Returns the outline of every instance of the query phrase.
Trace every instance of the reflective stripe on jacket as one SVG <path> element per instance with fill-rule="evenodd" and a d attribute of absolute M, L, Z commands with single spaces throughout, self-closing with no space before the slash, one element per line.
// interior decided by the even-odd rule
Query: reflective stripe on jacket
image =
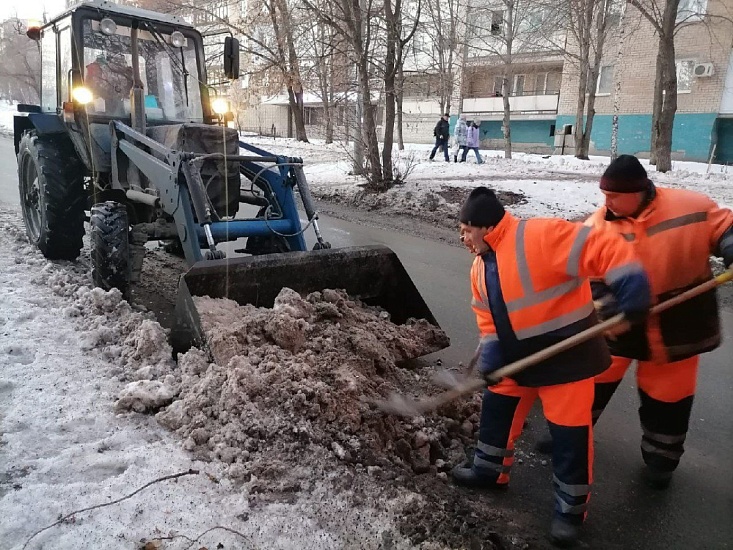
<path fill-rule="evenodd" d="M 648 204 L 636 218 L 618 218 L 604 206 L 586 221 L 587 225 L 614 230 L 633 245 L 648 275 L 651 285 L 653 303 L 661 302 L 712 278 L 709 256 L 731 247 L 731 227 L 733 223 L 733 214 L 728 208 L 720 208 L 707 196 L 691 191 L 656 187 L 650 185 Z M 716 348 L 720 343 L 720 324 L 715 291 L 711 291 L 668 310 L 658 316 L 652 316 L 647 321 L 609 343 L 612 353 L 619 356 L 661 363 L 679 361 Z M 604 284 L 593 283 L 594 296 L 602 306 L 601 311 L 602 317 L 615 313 L 615 305 Z"/>
<path fill-rule="evenodd" d="M 648 304 L 648 282 L 631 246 L 612 233 L 557 219 L 519 220 L 507 213 L 501 221 L 485 238 L 492 251 L 475 259 L 471 271 L 473 299 L 472 303 L 483 342 L 496 346 L 498 341 L 504 364 L 520 359 L 580 332 L 597 323 L 588 276 L 603 277 L 608 284 L 624 290 L 615 291 L 629 310 L 634 309 L 630 302 L 639 299 L 638 309 L 643 310 Z M 591 377 L 605 370 L 610 364 L 610 356 L 603 338 L 598 337 L 529 368 L 513 378 L 522 386 L 539 386 L 566 383 Z"/>

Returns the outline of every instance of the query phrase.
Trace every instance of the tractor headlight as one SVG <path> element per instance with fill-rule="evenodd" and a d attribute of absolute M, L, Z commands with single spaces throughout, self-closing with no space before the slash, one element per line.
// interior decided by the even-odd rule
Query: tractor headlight
<path fill-rule="evenodd" d="M 229 103 L 225 98 L 221 97 L 217 97 L 212 101 L 211 105 L 214 112 L 218 115 L 222 115 L 226 114 L 229 110 Z"/>
<path fill-rule="evenodd" d="M 117 25 L 112 19 L 108 18 L 103 18 L 100 23 L 100 29 L 103 34 L 110 36 L 115 34 L 117 29 Z"/>
<path fill-rule="evenodd" d="M 170 40 L 173 47 L 179 48 L 184 46 L 186 42 L 184 35 L 179 31 L 174 31 L 171 35 Z"/>
<path fill-rule="evenodd" d="M 72 97 L 76 102 L 80 104 L 85 105 L 89 103 L 93 100 L 93 95 L 91 91 L 87 88 L 83 86 L 78 86 L 80 87 L 75 87 L 72 91 Z"/>

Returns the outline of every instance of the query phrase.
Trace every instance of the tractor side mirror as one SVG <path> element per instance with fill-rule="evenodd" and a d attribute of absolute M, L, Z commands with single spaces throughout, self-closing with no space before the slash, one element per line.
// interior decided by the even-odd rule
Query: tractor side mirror
<path fill-rule="evenodd" d="M 26 32 L 26 36 L 32 40 L 37 41 L 41 40 L 41 27 L 40 23 L 33 21 L 29 21 L 27 25 Z"/>
<path fill-rule="evenodd" d="M 225 76 L 231 80 L 235 80 L 239 78 L 239 40 L 231 36 L 226 36 L 224 44 L 224 58 L 223 63 Z"/>

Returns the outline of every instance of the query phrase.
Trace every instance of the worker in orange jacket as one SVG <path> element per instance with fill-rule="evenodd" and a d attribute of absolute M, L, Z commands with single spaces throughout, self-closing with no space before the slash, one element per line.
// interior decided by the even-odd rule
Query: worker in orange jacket
<path fill-rule="evenodd" d="M 642 429 L 641 453 L 645 464 L 643 476 L 648 485 L 657 489 L 667 488 L 682 456 L 696 387 L 699 354 L 717 348 L 721 339 L 716 293 L 712 290 L 650 318 L 623 334 L 607 339 L 613 358 L 611 368 L 596 378 L 593 418 L 596 423 L 632 362 L 637 361 L 636 379 L 641 403 L 639 412 Z M 606 205 L 593 214 L 586 223 L 595 227 L 609 229 L 620 234 L 634 246 L 650 278 L 654 304 L 663 301 L 712 278 L 709 255 L 722 256 L 727 267 L 733 263 L 733 212 L 720 208 L 706 196 L 692 191 L 657 187 L 648 179 L 646 171 L 634 156 L 622 155 L 610 164 L 601 179 L 600 187 L 606 198 Z M 594 281 L 592 288 L 601 317 L 606 318 L 617 312 L 616 304 L 603 283 Z M 538 450 L 549 452 L 551 442 L 547 438 L 538 444 Z"/>
<path fill-rule="evenodd" d="M 682 455 L 696 386 L 699 354 L 715 349 L 721 340 L 719 316 L 715 291 L 711 290 L 647 320 L 608 342 L 613 356 L 612 368 L 597 376 L 593 409 L 594 420 L 598 420 L 633 360 L 638 362 L 636 375 L 641 404 L 639 412 L 643 432 L 641 450 L 645 464 L 644 477 L 650 486 L 661 489 L 667 488 Z M 712 278 L 709 255 L 722 256 L 727 267 L 733 263 L 733 211 L 719 207 L 706 195 L 686 190 L 655 187 L 641 164 L 634 156 L 622 155 L 610 164 L 601 179 L 600 187 L 606 198 L 606 205 L 593 214 L 586 223 L 595 227 L 612 229 L 632 243 L 649 276 L 654 304 L 666 300 Z M 599 282 L 593 284 L 594 296 L 601 306 L 600 314 L 606 318 L 617 310 L 606 286 Z"/>
<path fill-rule="evenodd" d="M 478 370 L 485 375 L 597 324 L 588 277 L 603 277 L 621 309 L 631 320 L 642 319 L 649 307 L 650 296 L 648 280 L 630 245 L 617 235 L 558 219 L 520 220 L 507 213 L 493 191 L 481 186 L 471 192 L 460 212 L 461 240 L 476 256 L 471 270 L 472 302 L 481 336 Z M 553 462 L 556 503 L 550 534 L 555 545 L 571 545 L 577 540 L 579 528 L 585 518 L 592 480 L 593 445 L 591 408 L 594 392 L 593 377 L 609 368 L 610 356 L 603 338 L 598 337 L 548 359 L 510 378 L 504 378 L 484 391 L 478 440 L 472 462 L 454 468 L 451 475 L 458 484 L 481 488 L 506 488 L 513 459 L 514 445 L 521 432 L 525 418 L 536 398 L 540 398 L 554 438 Z"/>

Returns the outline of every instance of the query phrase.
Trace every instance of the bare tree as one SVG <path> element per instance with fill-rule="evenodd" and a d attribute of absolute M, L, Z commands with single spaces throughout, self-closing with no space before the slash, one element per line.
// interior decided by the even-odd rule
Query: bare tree
<path fill-rule="evenodd" d="M 421 5 L 418 1 L 417 13 L 407 34 L 403 37 L 403 28 L 405 20 L 402 0 L 384 0 L 384 16 L 386 31 L 386 54 L 384 68 L 385 115 L 382 160 L 383 176 L 385 181 L 393 180 L 392 150 L 394 139 L 396 112 L 398 101 L 397 79 L 399 73 L 403 66 L 406 47 L 413 37 L 420 19 Z M 399 134 L 401 137 L 401 117 L 399 123 Z"/>
<path fill-rule="evenodd" d="M 502 78 L 501 94 L 503 98 L 503 117 L 502 124 L 505 158 L 512 158 L 511 126 L 511 103 L 512 85 L 515 63 L 529 59 L 538 54 L 554 51 L 558 49 L 556 41 L 552 39 L 560 21 L 562 11 L 554 5 L 538 0 L 491 0 L 478 6 L 472 6 L 467 15 L 469 55 L 484 62 L 497 61 L 502 68 Z"/>
<path fill-rule="evenodd" d="M 421 69 L 429 74 L 437 76 L 437 91 L 436 95 L 441 113 L 451 112 L 451 102 L 458 84 L 457 77 L 461 72 L 464 59 L 462 54 L 464 43 L 465 15 L 467 0 L 424 0 L 424 15 L 420 23 L 421 33 L 424 38 L 419 45 L 413 45 L 412 49 L 418 58 Z"/>
<path fill-rule="evenodd" d="M 303 32 L 303 27 L 299 29 L 291 15 L 292 8 L 288 0 L 266 0 L 251 7 L 251 12 L 242 14 L 238 19 L 229 16 L 242 4 L 236 0 L 218 0 L 199 2 L 192 0 L 162 0 L 167 2 L 168 11 L 172 11 L 193 14 L 195 22 L 197 15 L 201 21 L 199 25 L 205 33 L 223 29 L 245 38 L 240 50 L 247 55 L 262 61 L 258 73 L 275 69 L 280 75 L 288 97 L 288 102 L 295 126 L 296 140 L 308 142 L 303 110 L 303 88 L 297 42 L 299 32 Z M 301 25 L 305 26 L 309 22 L 301 21 Z"/>
<path fill-rule="evenodd" d="M 25 35 L 26 24 L 16 17 L 0 22 L 0 57 L 2 61 L 0 65 L 0 97 L 28 103 L 37 103 L 40 97 L 40 55 L 37 42 L 35 43 Z"/>
<path fill-rule="evenodd" d="M 580 159 L 588 159 L 589 148 L 595 113 L 595 101 L 603 51 L 609 27 L 609 20 L 614 10 L 621 6 L 619 0 L 567 0 L 568 31 L 574 47 L 566 52 L 566 57 L 578 67 L 578 87 L 575 130 L 575 156 Z"/>
<path fill-rule="evenodd" d="M 674 39 L 680 0 L 628 0 L 653 26 L 658 37 L 658 48 L 657 52 L 652 119 L 651 157 L 649 162 L 657 165 L 657 171 L 665 172 L 671 169 L 671 155 L 672 135 L 674 119 L 677 108 L 677 84 L 675 50 L 675 44 Z"/>
<path fill-rule="evenodd" d="M 338 54 L 337 44 L 338 38 L 332 28 L 318 20 L 314 25 L 311 25 L 308 31 L 308 37 L 312 56 L 303 56 L 303 68 L 306 73 L 315 83 L 314 87 L 318 92 L 323 110 L 323 121 L 325 128 L 325 141 L 328 145 L 334 141 L 334 109 L 336 98 L 335 81 L 337 77 L 336 59 Z M 324 2 L 321 9 L 330 10 L 330 2 Z M 306 16 L 305 12 L 301 16 Z"/>

